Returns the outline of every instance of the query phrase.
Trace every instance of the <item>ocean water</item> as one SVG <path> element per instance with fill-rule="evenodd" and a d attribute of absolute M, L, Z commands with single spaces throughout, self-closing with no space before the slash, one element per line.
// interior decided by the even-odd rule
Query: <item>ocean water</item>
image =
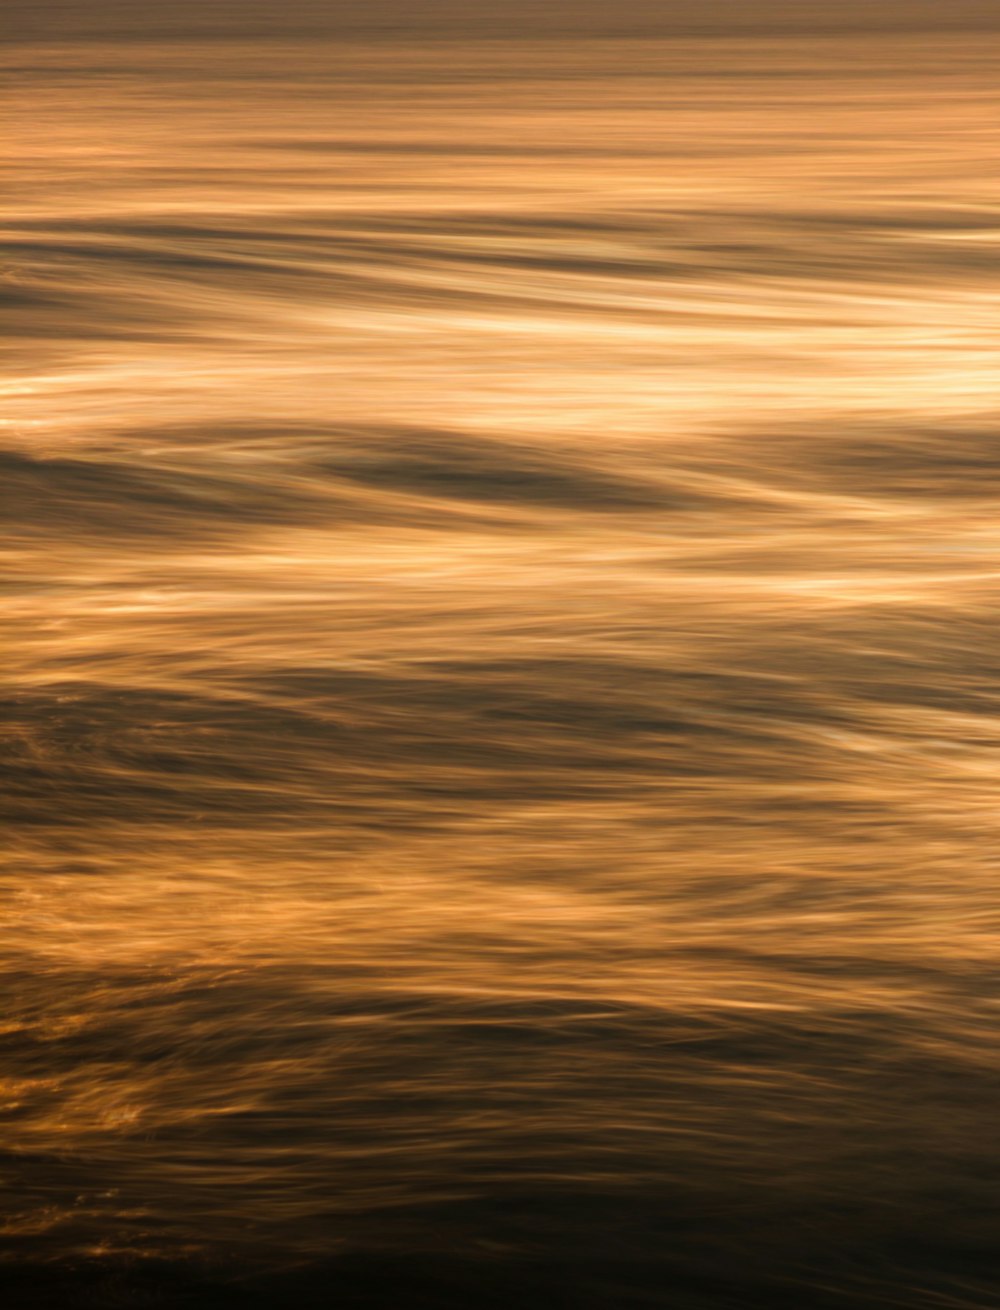
<path fill-rule="evenodd" d="M 6 711 L 2 1065 L 5 1305 L 20 1307 L 559 1307 L 568 1310 L 987 1310 L 998 1303 L 998 863 L 998 218 L 996 41 L 977 33 L 538 39 L 65 40 L 55 31 L 6 50 L 16 183 L 3 234 L 9 376 L 3 435 Z"/>

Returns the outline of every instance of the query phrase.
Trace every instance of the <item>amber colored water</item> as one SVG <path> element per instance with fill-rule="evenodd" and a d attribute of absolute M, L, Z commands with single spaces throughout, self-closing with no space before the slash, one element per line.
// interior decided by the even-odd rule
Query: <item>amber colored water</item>
<path fill-rule="evenodd" d="M 4 1254 L 10 1306 L 291 1306 L 986 1310 L 998 1302 L 999 661 L 997 48 L 980 33 L 585 40 L 58 42 L 9 48 L 16 181 L 4 235 L 11 364 L 3 441 L 7 717 L 3 1103 Z"/>

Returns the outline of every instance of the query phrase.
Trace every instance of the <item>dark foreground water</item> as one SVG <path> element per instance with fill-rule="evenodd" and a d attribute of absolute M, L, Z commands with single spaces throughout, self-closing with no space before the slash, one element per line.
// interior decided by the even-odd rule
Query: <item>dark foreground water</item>
<path fill-rule="evenodd" d="M 998 842 L 1000 450 L 996 428 L 997 48 L 981 35 L 572 41 L 59 43 L 8 49 L 21 159 L 4 263 L 14 370 L 3 441 L 8 695 L 2 1091 L 6 1306 L 20 1307 L 490 1307 L 700 1310 L 987 1310 L 997 1304 L 1000 1137 Z"/>

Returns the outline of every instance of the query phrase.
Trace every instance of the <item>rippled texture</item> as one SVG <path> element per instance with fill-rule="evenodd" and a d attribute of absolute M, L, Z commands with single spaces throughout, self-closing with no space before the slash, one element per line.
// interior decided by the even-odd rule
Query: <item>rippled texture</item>
<path fill-rule="evenodd" d="M 4 438 L 7 649 L 4 1105 L 5 1248 L 14 1306 L 668 1307 L 672 1310 L 887 1307 L 987 1310 L 997 1298 L 997 910 L 998 578 L 996 42 L 985 33 L 910 36 L 383 42 L 52 43 L 8 49 L 20 166 L 4 254 L 14 377 Z"/>

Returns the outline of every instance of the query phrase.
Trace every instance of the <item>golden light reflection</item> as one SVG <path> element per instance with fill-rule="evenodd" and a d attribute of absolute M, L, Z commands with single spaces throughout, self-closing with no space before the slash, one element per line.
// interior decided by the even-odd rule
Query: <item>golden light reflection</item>
<path fill-rule="evenodd" d="M 998 651 L 995 60 L 978 36 L 697 39 L 450 44 L 53 44 L 17 50 L 19 194 L 7 225 L 4 283 L 19 314 L 5 424 L 9 833 L 5 951 L 15 987 L 6 1019 L 12 1238 L 49 1242 L 46 1259 L 235 1258 L 254 1270 L 369 1250 L 461 1250 L 578 1252 L 581 1235 L 546 1195 L 645 1196 L 658 1242 L 691 1214 L 710 1216 L 683 1259 L 714 1268 L 712 1241 L 783 1264 L 806 1304 L 834 1279 L 810 1253 L 831 1214 L 833 1241 L 923 1243 L 942 1223 L 934 1192 L 943 1176 L 973 1215 L 987 1214 L 995 1048 Z M 640 1226 L 617 1237 L 624 1262 L 646 1259 Z M 948 1230 L 964 1253 L 981 1240 L 975 1217 Z M 988 1305 L 973 1271 L 969 1307 Z"/>

